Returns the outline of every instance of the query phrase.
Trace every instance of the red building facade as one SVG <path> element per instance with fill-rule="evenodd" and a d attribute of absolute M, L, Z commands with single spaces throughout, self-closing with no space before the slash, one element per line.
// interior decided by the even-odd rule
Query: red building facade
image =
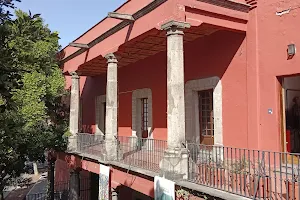
<path fill-rule="evenodd" d="M 162 141 L 166 141 L 165 148 L 169 153 L 175 149 L 184 149 L 181 143 L 193 143 L 201 145 L 214 145 L 218 147 L 229 147 L 283 152 L 292 151 L 291 143 L 298 143 L 298 138 L 287 135 L 289 128 L 287 123 L 289 110 L 300 86 L 297 77 L 300 71 L 298 55 L 287 55 L 288 45 L 300 43 L 295 23 L 299 20 L 299 9 L 300 1 L 254 1 L 240 0 L 236 1 L 224 0 L 129 0 L 124 4 L 61 51 L 62 68 L 66 78 L 66 88 L 71 88 L 70 130 L 74 137 L 79 133 L 87 133 L 104 137 L 111 145 L 104 141 L 107 156 L 113 159 L 116 146 L 114 142 L 117 137 L 128 141 L 132 138 L 144 138 L 148 150 L 147 139 Z M 79 168 L 99 175 L 99 163 L 112 166 L 112 188 L 122 185 L 141 193 L 142 197 L 135 196 L 131 199 L 154 197 L 153 180 L 150 175 L 144 176 L 136 170 L 129 179 L 126 167 L 91 159 L 86 160 L 75 153 L 60 153 L 56 165 L 56 181 L 69 179 L 69 170 Z M 158 161 L 160 170 L 165 165 Z M 286 160 L 294 160 L 293 155 Z M 185 167 L 181 167 L 179 171 L 185 171 Z"/>

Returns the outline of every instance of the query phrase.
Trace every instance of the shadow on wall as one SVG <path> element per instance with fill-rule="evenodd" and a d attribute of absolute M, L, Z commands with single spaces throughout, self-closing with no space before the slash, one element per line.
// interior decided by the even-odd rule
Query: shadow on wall
<path fill-rule="evenodd" d="M 120 68 L 118 72 L 119 76 L 119 92 L 126 92 L 119 95 L 119 131 L 127 135 L 131 135 L 132 123 L 131 117 L 132 109 L 132 93 L 126 91 L 144 88 L 151 88 L 153 100 L 153 129 L 155 137 L 160 139 L 165 138 L 167 125 L 167 106 L 166 98 L 167 82 L 166 80 L 167 76 L 166 71 L 167 63 L 166 52 L 162 52 L 155 55 L 139 61 L 123 68 Z M 215 76 L 229 80 L 232 75 L 233 83 L 243 79 L 239 75 L 233 76 L 236 72 L 244 68 L 243 61 L 245 52 L 240 48 L 245 38 L 245 34 L 223 30 L 210 35 L 185 44 L 185 81 L 193 80 Z M 93 133 L 95 130 L 95 100 L 97 96 L 102 95 L 106 93 L 106 74 L 94 77 L 87 77 L 83 84 L 82 99 L 82 131 L 88 133 Z M 241 84 L 232 85 L 240 90 Z M 245 102 L 245 99 L 238 99 L 234 101 Z M 241 61 L 238 60 L 242 57 Z"/>
<path fill-rule="evenodd" d="M 185 47 L 185 81 L 200 79 L 210 77 L 217 76 L 221 79 L 225 75 L 227 70 L 230 70 L 233 59 L 237 59 L 235 57 L 245 56 L 241 49 L 240 55 L 238 52 L 246 36 L 242 33 L 221 30 L 214 33 L 208 36 L 203 37 L 196 40 L 191 43 L 187 43 Z"/>
<path fill-rule="evenodd" d="M 95 101 L 97 96 L 105 94 L 106 86 L 106 74 L 102 75 L 93 77 L 86 77 L 86 78 L 85 82 L 81 82 L 81 84 L 83 84 L 81 95 L 81 114 L 82 112 L 81 119 L 82 121 L 81 132 L 86 133 L 94 133 L 95 131 L 95 121 L 96 115 L 95 111 L 96 107 L 96 103 Z"/>
<path fill-rule="evenodd" d="M 247 73 L 246 36 L 244 33 L 234 32 L 226 30 L 222 30 L 214 33 L 209 36 L 203 37 L 196 40 L 191 43 L 187 43 L 185 47 L 185 81 L 195 80 L 217 76 L 221 79 L 222 83 L 222 125 L 223 145 L 239 147 L 245 147 L 248 145 L 247 126 L 247 77 Z M 200 131 L 193 134 L 200 134 Z"/>
<path fill-rule="evenodd" d="M 123 185 L 119 185 L 114 191 L 112 195 L 114 195 L 114 193 L 115 191 L 118 195 L 118 199 L 138 199 L 146 200 L 150 200 L 154 199 L 150 197 L 137 191 L 132 189 L 128 187 Z M 154 190 L 153 188 L 150 192 L 150 195 L 151 193 L 154 197 Z"/>

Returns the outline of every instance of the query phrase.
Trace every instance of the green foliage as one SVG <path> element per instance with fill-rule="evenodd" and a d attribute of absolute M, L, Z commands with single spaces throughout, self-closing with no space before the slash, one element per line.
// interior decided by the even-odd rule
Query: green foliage
<path fill-rule="evenodd" d="M 0 0 L 0 22 L 1 24 L 5 21 L 10 19 L 11 15 L 10 11 L 4 8 L 11 8 L 11 9 L 15 8 L 14 3 L 15 1 L 20 2 L 20 0 Z"/>
<path fill-rule="evenodd" d="M 14 49 L 9 48 L 9 37 L 11 33 L 9 23 L 10 25 L 10 16 L 11 16 L 10 12 L 5 9 L 6 7 L 14 8 L 14 1 L 0 0 L 0 56 L 0 97 L 1 101 L 0 106 L 0 112 L 4 112 L 5 108 L 10 108 L 13 106 L 13 102 L 10 100 L 12 96 L 11 91 L 15 88 L 19 88 L 22 84 L 20 80 L 21 78 L 20 74 L 21 70 L 19 70 L 17 66 L 13 65 L 13 55 Z"/>
<path fill-rule="evenodd" d="M 62 146 L 65 146 L 63 136 L 67 128 L 67 107 L 62 103 L 62 98 L 65 94 L 64 87 L 64 79 L 55 58 L 59 48 L 58 40 L 59 38 L 57 32 L 51 32 L 48 27 L 44 24 L 40 15 L 33 15 L 17 10 L 16 13 L 17 19 L 10 24 L 12 33 L 9 42 L 9 47 L 13 49 L 14 64 L 18 66 L 26 72 L 22 74 L 22 79 L 23 87 L 13 90 L 13 99 L 18 106 L 18 110 L 25 123 L 23 130 L 29 134 L 32 139 L 27 142 L 31 142 L 30 151 L 40 152 L 46 149 L 58 149 Z M 29 156 L 35 158 L 39 155 L 33 155 L 28 152 Z"/>
<path fill-rule="evenodd" d="M 66 93 L 64 89 L 64 78 L 58 65 L 56 59 L 56 54 L 59 49 L 58 39 L 59 39 L 57 32 L 52 32 L 44 23 L 40 15 L 34 15 L 17 10 L 15 20 L 9 20 L 9 14 L 4 10 L 5 6 L 13 6 L 13 4 L 3 4 L 10 1 L 0 0 L 0 12 L 2 17 L 0 27 L 0 135 L 0 193 L 11 177 L 17 176 L 22 171 L 24 162 L 27 159 L 35 160 L 38 159 L 43 159 L 45 150 L 64 150 L 66 147 L 66 138 L 63 137 L 67 130 L 68 109 L 63 102 L 63 98 Z"/>
<path fill-rule="evenodd" d="M 47 92 L 46 86 L 47 80 L 46 82 L 46 77 L 42 74 L 37 72 L 36 70 L 31 73 L 25 73 L 23 77 L 23 83 L 24 85 L 22 89 L 17 89 L 14 94 L 15 101 L 19 106 L 18 110 L 21 114 L 26 123 L 26 127 L 31 127 L 35 125 L 43 122 L 47 118 L 46 113 L 46 108 L 44 100 Z"/>

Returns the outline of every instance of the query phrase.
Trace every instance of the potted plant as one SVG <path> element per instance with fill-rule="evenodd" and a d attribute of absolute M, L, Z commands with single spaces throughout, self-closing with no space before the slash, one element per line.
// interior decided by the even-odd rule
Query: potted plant
<path fill-rule="evenodd" d="M 293 179 L 289 179 L 285 181 L 287 190 L 286 199 L 291 200 L 298 200 L 300 199 L 299 186 L 299 178 L 300 178 L 298 174 L 293 174 L 295 175 L 291 178 Z"/>
<path fill-rule="evenodd" d="M 249 173 L 248 169 L 249 163 L 245 158 L 240 158 L 242 159 L 238 159 L 231 163 L 229 167 L 228 166 L 229 174 L 229 178 L 228 176 L 229 182 L 229 183 L 233 191 L 233 192 L 240 193 L 244 193 L 246 190 L 246 183 L 247 177 Z"/>
<path fill-rule="evenodd" d="M 270 188 L 271 178 L 267 175 L 266 170 L 267 172 L 264 162 L 263 158 L 262 160 L 252 164 L 251 174 L 250 177 L 249 192 L 253 197 L 257 197 L 266 198 L 270 196 Z"/>
<path fill-rule="evenodd" d="M 176 190 L 176 200 L 189 200 L 190 194 L 189 192 L 183 189 L 178 189 L 180 190 Z"/>
<path fill-rule="evenodd" d="M 204 165 L 205 180 L 206 184 L 219 188 L 221 188 L 226 183 L 225 178 L 225 173 L 226 175 L 225 169 L 223 163 L 223 161 L 210 161 L 209 163 Z"/>

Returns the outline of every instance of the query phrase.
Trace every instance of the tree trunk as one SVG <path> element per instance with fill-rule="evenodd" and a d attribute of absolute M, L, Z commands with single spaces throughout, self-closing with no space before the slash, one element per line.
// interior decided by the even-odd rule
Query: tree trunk
<path fill-rule="evenodd" d="M 37 162 L 33 162 L 33 167 L 34 175 L 38 175 L 39 174 L 37 164 Z"/>
<path fill-rule="evenodd" d="M 4 187 L 0 186 L 0 200 L 4 200 L 4 194 L 3 193 Z"/>
<path fill-rule="evenodd" d="M 55 159 L 53 158 L 49 158 L 48 161 L 47 172 L 48 170 L 48 175 L 47 192 L 47 200 L 54 200 L 54 175 Z"/>

